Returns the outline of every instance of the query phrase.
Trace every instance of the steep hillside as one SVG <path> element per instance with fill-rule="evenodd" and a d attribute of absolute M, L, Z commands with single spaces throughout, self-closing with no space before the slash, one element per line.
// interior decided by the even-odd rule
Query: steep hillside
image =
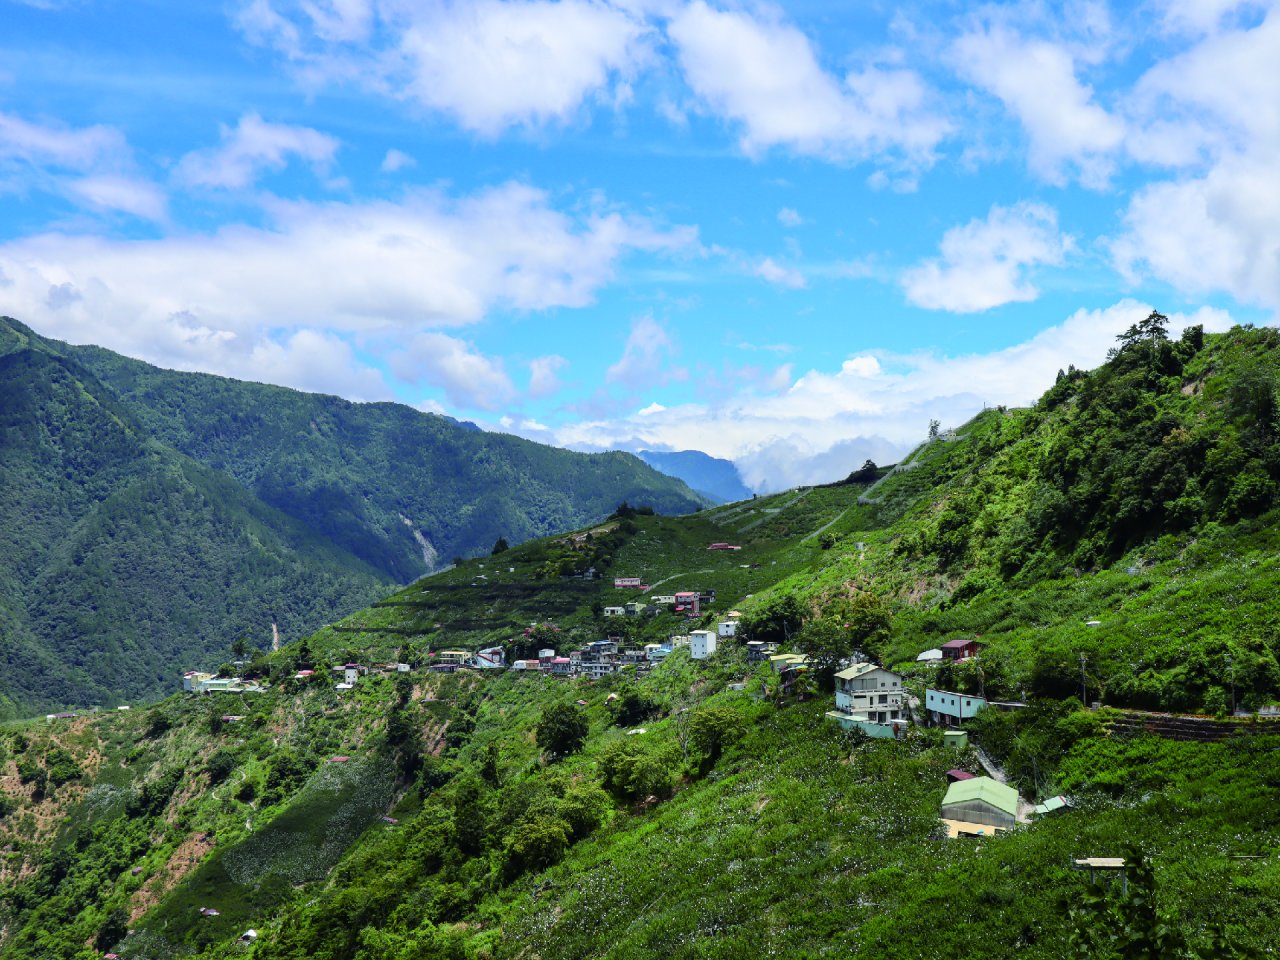
<path fill-rule="evenodd" d="M 266 503 L 291 515 L 401 584 L 461 557 L 486 553 L 500 536 L 512 544 L 595 521 L 623 501 L 647 505 L 662 513 L 686 513 L 706 503 L 680 481 L 657 472 L 627 453 L 578 454 L 502 434 L 487 433 L 447 418 L 391 403 L 356 404 L 338 398 L 212 376 L 163 370 L 98 348 L 64 348 L 101 379 L 156 438 L 193 458 L 234 478 Z"/>
<path fill-rule="evenodd" d="M 382 595 L 386 582 L 377 571 L 252 497 L 234 482 L 150 440 L 107 391 L 72 361 L 37 349 L 12 351 L 0 357 L 0 595 L 7 614 L 0 624 L 0 691 L 24 711 L 68 703 L 117 703 L 171 689 L 183 662 L 227 661 L 231 642 L 241 636 L 268 637 L 272 621 L 293 637 Z"/>
<path fill-rule="evenodd" d="M 596 519 L 625 499 L 670 511 L 692 510 L 704 502 L 683 485 L 624 454 L 581 455 L 480 431 L 394 404 L 366 405 L 203 375 L 171 373 L 95 348 L 75 348 L 39 337 L 15 321 L 0 318 L 0 662 L 0 717 L 67 704 L 115 703 L 170 691 L 180 668 L 223 664 L 234 641 L 244 637 L 265 646 L 274 621 L 292 639 L 368 604 L 396 582 L 407 582 L 458 555 L 487 554 L 499 536 L 512 543 Z"/>
<path fill-rule="evenodd" d="M 722 957 L 1253 957 L 1272 949 L 1280 902 L 1280 722 L 1255 716 L 1191 724 L 1219 742 L 1181 742 L 1155 735 L 1178 725 L 1113 707 L 1229 712 L 1280 697 L 1273 610 L 1280 539 L 1273 502 L 1231 496 L 1270 465 L 1255 416 L 1230 400 L 1242 375 L 1273 377 L 1280 351 L 1271 332 L 1242 329 L 1203 341 L 1135 340 L 1099 372 L 1070 373 L 1031 411 L 991 411 L 863 482 L 792 491 L 672 518 L 629 509 L 573 534 L 531 542 L 430 577 L 258 664 L 267 693 L 176 697 L 151 709 L 0 730 L 1 952 L 18 960 L 87 960 L 108 948 L 131 960 L 179 957 L 346 960 Z M 903 740 L 869 741 L 830 722 L 820 658 L 857 649 L 903 667 L 912 694 L 929 682 L 1025 702 L 1023 709 L 984 712 L 969 728 L 989 760 L 917 726 Z M 631 667 L 595 680 L 510 671 L 433 673 L 440 650 L 503 644 L 513 659 L 550 643 L 563 652 L 611 632 L 636 645 L 717 621 L 732 608 L 742 611 L 738 637 L 703 662 L 678 649 L 644 676 Z M 946 841 L 937 816 L 951 768 L 977 773 L 994 760 L 1028 801 L 1066 793 L 1072 807 L 996 836 Z M 1234 439 L 1246 455 L 1155 493 L 1129 480 L 1150 458 L 1171 456 L 1203 424 L 1211 450 Z M 748 664 L 742 639 L 769 638 L 817 658 L 812 673 L 785 686 L 768 664 Z M 716 594 L 694 620 L 672 611 L 606 618 L 604 608 L 683 589 Z M 985 646 L 978 659 L 949 668 L 915 663 L 917 651 L 978 632 Z M 1102 506 L 1041 529 L 1032 508 L 1055 488 L 1075 505 L 1145 502 L 1132 514 Z M 1127 892 L 1069 867 L 1072 858 L 1128 857 Z M 374 671 L 339 691 L 327 666 L 352 660 L 375 667 L 393 658 L 414 666 L 407 674 Z M 1170 512 L 1194 480 L 1209 494 L 1175 526 Z M 1061 471 L 1065 435 L 1087 448 L 1077 471 Z M 1152 377 L 1149 363 L 1169 350 L 1180 372 Z M 1027 560 L 1008 563 L 1018 518 Z M 638 578 L 650 589 L 615 588 L 614 578 Z M 1079 700 L 1080 653 L 1086 669 L 1086 710 Z"/>

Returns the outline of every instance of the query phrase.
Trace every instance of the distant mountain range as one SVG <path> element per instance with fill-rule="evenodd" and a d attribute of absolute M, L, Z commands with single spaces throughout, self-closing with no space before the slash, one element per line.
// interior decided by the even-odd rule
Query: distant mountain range
<path fill-rule="evenodd" d="M 690 450 L 674 452 L 650 451 L 638 451 L 637 456 L 655 469 L 684 481 L 692 489 L 718 503 L 749 499 L 753 492 L 744 484 L 736 466 L 732 461 L 713 457 L 703 452 Z"/>
<path fill-rule="evenodd" d="M 512 544 L 598 520 L 623 500 L 667 513 L 689 512 L 708 500 L 626 453 L 579 454 L 500 434 L 393 403 L 366 404 L 214 376 L 163 370 L 96 347 L 76 347 L 41 337 L 14 319 L 0 320 L 0 714 L 64 704 L 123 701 L 172 689 L 180 665 L 213 665 L 230 658 L 229 645 L 240 636 L 265 646 L 274 621 L 287 639 L 309 632 L 458 557 L 487 553 L 500 536 Z"/>

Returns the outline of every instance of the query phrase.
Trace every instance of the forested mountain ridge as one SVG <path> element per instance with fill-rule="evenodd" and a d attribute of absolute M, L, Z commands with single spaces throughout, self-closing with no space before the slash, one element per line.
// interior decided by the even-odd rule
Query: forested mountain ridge
<path fill-rule="evenodd" d="M 396 404 L 364 404 L 210 376 L 162 371 L 95 347 L 73 347 L 41 337 L 15 320 L 0 319 L 0 594 L 3 672 L 0 678 L 0 712 L 135 699 L 169 690 L 183 666 L 218 666 L 238 637 L 265 646 L 275 621 L 286 638 L 299 636 L 370 602 L 396 582 L 405 583 L 458 555 L 487 553 L 499 536 L 512 543 L 600 518 L 623 498 L 671 511 L 695 509 L 704 502 L 680 482 L 655 472 L 628 454 L 581 455 L 480 431 Z"/>
<path fill-rule="evenodd" d="M 1220 336 L 1134 337 L 1099 371 L 1069 372 L 1031 409 L 990 411 L 923 444 L 894 471 L 867 469 L 852 483 L 801 489 L 672 518 L 629 509 L 575 534 L 535 540 L 431 576 L 257 663 L 267 693 L 177 697 L 142 711 L 0 727 L 0 953 L 15 960 L 87 960 L 109 949 L 130 960 L 188 957 L 264 960 L 491 960 L 746 956 L 1000 958 L 1256 958 L 1272 948 L 1280 900 L 1279 722 L 1255 715 L 1230 721 L 1232 704 L 1249 711 L 1280 697 L 1274 598 L 1280 586 L 1280 534 L 1274 497 L 1233 495 L 1267 473 L 1269 444 L 1258 420 L 1280 361 L 1280 337 L 1240 327 Z M 929 685 L 1027 704 L 1014 711 L 985 710 L 968 729 L 1027 801 L 1066 794 L 1072 805 L 998 836 L 946 841 L 937 818 L 949 771 L 984 772 L 976 753 L 946 746 L 938 731 L 916 727 L 902 740 L 865 741 L 830 722 L 824 663 L 858 651 L 902 672 L 916 697 Z M 511 659 L 550 644 L 562 653 L 612 632 L 636 646 L 718 621 L 737 608 L 740 634 L 703 662 L 678 649 L 643 677 L 628 669 L 594 680 L 505 672 L 429 672 L 438 650 L 503 645 Z M 717 595 L 694 621 L 668 607 L 648 616 L 603 617 L 604 607 L 684 589 Z M 814 657 L 814 671 L 785 686 L 769 664 L 748 664 L 742 639 L 770 639 Z M 1180 742 L 1154 735 L 1133 708 L 1195 710 L 1219 742 Z M 1085 516 L 1015 530 L 1010 524 L 1055 489 Z M 1068 866 L 1085 856 L 1128 857 L 1127 894 Z M 943 667 L 915 662 L 920 650 L 980 634 L 979 658 Z M 338 691 L 328 667 L 354 661 L 374 667 L 393 659 L 413 664 L 410 674 L 374 671 Z M 1147 463 L 1188 467 L 1180 486 L 1134 486 Z M 1181 443 L 1205 449 L 1244 449 L 1211 477 Z M 1073 431 L 1084 450 L 1075 470 L 1063 474 L 1061 439 Z M 1204 492 L 1194 512 L 1174 507 L 1195 480 Z M 1180 366 L 1154 377 L 1150 362 L 1169 350 Z M 613 587 L 613 577 L 640 577 L 649 593 Z M 1231 400 L 1243 373 L 1252 404 Z M 590 565 L 606 574 L 597 580 L 572 576 Z"/>

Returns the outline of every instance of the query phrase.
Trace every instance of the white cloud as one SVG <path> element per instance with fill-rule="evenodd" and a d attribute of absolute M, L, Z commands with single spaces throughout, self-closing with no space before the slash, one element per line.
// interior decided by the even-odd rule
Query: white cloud
<path fill-rule="evenodd" d="M 188 186 L 240 189 L 252 186 L 264 172 L 277 172 L 286 168 L 291 156 L 306 161 L 319 175 L 329 170 L 339 145 L 338 139 L 307 127 L 266 122 L 256 114 L 247 114 L 241 117 L 235 129 L 221 128 L 222 145 L 218 148 L 190 152 L 182 158 L 177 169 L 177 178 Z"/>
<path fill-rule="evenodd" d="M 1115 153 L 1122 147 L 1126 133 L 1124 123 L 1095 102 L 1093 90 L 1077 78 L 1074 59 L 1065 47 L 1042 39 L 1027 39 L 1002 26 L 992 26 L 962 35 L 952 46 L 951 55 L 963 77 L 997 96 L 1024 127 L 1029 139 L 1028 164 L 1037 175 L 1054 184 L 1066 183 L 1069 169 L 1073 164 L 1082 183 L 1093 188 L 1105 186 L 1113 171 Z"/>
<path fill-rule="evenodd" d="M 633 250 L 662 252 L 693 244 L 697 235 L 686 229 L 664 230 L 640 219 L 605 210 L 571 216 L 551 206 L 545 194 L 524 185 L 510 184 L 455 199 L 436 193 L 412 193 L 399 202 L 337 203 L 275 203 L 267 208 L 270 226 L 231 225 L 211 234 L 140 240 L 49 233 L 0 244 L 0 267 L 13 283 L 5 292 L 6 310 L 47 334 L 80 343 L 92 342 L 164 365 L 238 375 L 257 344 L 286 330 L 313 329 L 397 338 L 407 331 L 475 323 L 496 309 L 523 310 L 586 306 L 613 277 L 619 261 Z M 65 286 L 76 298 L 56 309 L 48 302 L 49 290 Z"/>
<path fill-rule="evenodd" d="M 777 216 L 778 222 L 786 227 L 796 227 L 805 223 L 804 219 L 795 209 L 784 207 L 779 210 Z"/>
<path fill-rule="evenodd" d="M 1038 291 L 1026 276 L 1026 268 L 1041 264 L 1057 265 L 1063 262 L 1071 241 L 1059 233 L 1055 211 L 1045 205 L 1034 203 L 1021 203 L 1011 208 L 993 206 L 986 220 L 974 220 L 946 231 L 940 245 L 940 257 L 928 260 L 902 273 L 901 282 L 908 299 L 917 306 L 961 313 L 983 311 L 1009 302 L 1023 302 L 1036 299 Z"/>
<path fill-rule="evenodd" d="M 165 219 L 167 212 L 167 197 L 161 189 L 149 181 L 118 175 L 105 174 L 72 179 L 65 182 L 65 190 L 89 206 L 106 211 L 119 211 L 145 219 L 158 221 Z"/>
<path fill-rule="evenodd" d="M 1124 216 L 1124 232 L 1111 244 L 1116 265 L 1131 278 L 1147 272 L 1186 292 L 1224 291 L 1243 302 L 1264 305 L 1280 313 L 1280 182 L 1276 176 L 1276 159 L 1280 154 L 1280 72 L 1274 67 L 1280 52 L 1280 8 L 1273 7 L 1260 23 L 1247 28 L 1220 29 L 1183 52 L 1156 65 L 1137 83 L 1130 107 L 1142 129 L 1130 139 L 1129 152 L 1145 162 L 1185 168 L 1179 179 L 1146 184 L 1134 193 Z"/>
<path fill-rule="evenodd" d="M 43 125 L 30 122 L 14 115 L 0 112 L 0 159 L 17 159 L 36 165 L 50 165 L 77 170 L 88 170 L 107 160 L 125 158 L 129 152 L 123 133 L 115 128 L 99 125 L 76 129 L 58 125 Z"/>
<path fill-rule="evenodd" d="M 411 156 L 395 148 L 388 150 L 381 164 L 381 171 L 387 173 L 394 173 L 404 169 L 416 166 L 416 160 Z"/>
<path fill-rule="evenodd" d="M 677 344 L 664 327 L 649 316 L 641 316 L 634 321 L 628 336 L 622 357 L 606 371 L 605 379 L 607 383 L 620 385 L 635 390 L 676 380 L 684 380 L 688 372 L 671 364 L 678 351 Z"/>
<path fill-rule="evenodd" d="M 392 370 L 400 379 L 413 383 L 426 383 L 444 390 L 450 403 L 456 407 L 480 409 L 490 411 L 499 409 L 514 401 L 517 391 L 499 361 L 483 355 L 470 344 L 456 338 L 437 332 L 424 332 L 413 338 L 406 349 L 393 354 L 390 361 Z"/>
<path fill-rule="evenodd" d="M 408 93 L 422 103 L 452 115 L 467 128 L 490 137 L 513 125 L 568 121 L 591 93 L 607 88 L 612 75 L 629 70 L 637 55 L 637 43 L 645 29 L 627 13 L 604 4 L 581 0 L 506 2 L 479 1 L 442 8 L 415 19 L 402 36 L 400 51 L 409 66 Z"/>
<path fill-rule="evenodd" d="M 841 80 L 824 71 L 808 38 L 799 30 L 775 19 L 759 19 L 741 10 L 719 11 L 697 0 L 673 16 L 667 28 L 687 82 L 704 107 L 742 126 L 741 149 L 753 156 L 778 145 L 802 154 L 846 160 L 899 153 L 914 163 L 928 163 L 935 145 L 948 133 L 949 123 L 930 110 L 924 81 L 912 70 L 871 65 L 849 73 Z"/>
<path fill-rule="evenodd" d="M 117 129 L 101 125 L 79 128 L 30 122 L 15 115 L 0 112 L 0 176 L 7 172 L 26 185 L 64 196 L 79 205 L 96 211 L 121 212 L 151 220 L 164 220 L 168 199 L 160 188 L 136 172 L 131 151 L 123 134 Z"/>
<path fill-rule="evenodd" d="M 317 4 L 311 0 L 253 0 L 241 10 L 237 23 L 251 41 L 275 47 L 295 65 L 306 83 L 357 82 L 397 97 L 410 99 L 450 116 L 465 128 L 485 136 L 495 136 L 508 128 L 568 122 L 592 96 L 615 104 L 628 98 L 627 78 L 647 55 L 644 11 L 629 11 L 630 4 L 597 0 L 477 0 L 465 3 L 371 3 L 361 0 Z"/>
<path fill-rule="evenodd" d="M 549 396 L 558 392 L 563 386 L 559 378 L 559 371 L 568 366 L 568 360 L 562 356 L 556 355 L 547 355 L 535 358 L 529 362 L 530 373 L 528 393 L 530 397 L 537 398 Z"/>
<path fill-rule="evenodd" d="M 754 274 L 770 283 L 794 289 L 803 289 L 807 285 L 804 275 L 796 268 L 779 264 L 770 257 L 765 257 L 757 263 L 753 269 Z"/>
<path fill-rule="evenodd" d="M 1243 7 L 1247 8 L 1261 5 L 1247 0 L 1166 0 L 1164 14 L 1165 25 L 1169 30 L 1202 34 L 1214 31 L 1228 15 Z"/>
<path fill-rule="evenodd" d="M 257 339 L 247 354 L 238 360 L 237 374 L 239 378 L 290 386 L 303 391 L 340 395 L 349 399 L 369 401 L 391 399 L 391 394 L 380 373 L 364 365 L 356 356 L 351 346 L 339 336 L 321 330 L 300 330 L 280 336 L 265 336 Z"/>
<path fill-rule="evenodd" d="M 1272 160 L 1232 159 L 1215 166 L 1205 177 L 1176 182 L 1152 184 L 1137 191 L 1125 216 L 1125 231 L 1112 245 L 1116 266 L 1132 278 L 1145 270 L 1188 294 L 1223 290 L 1241 301 L 1262 305 L 1280 313 L 1280 183 Z"/>
<path fill-rule="evenodd" d="M 825 482 L 841 478 L 868 457 L 880 462 L 892 462 L 924 438 L 930 418 L 955 427 L 987 406 L 1029 404 L 1053 383 L 1056 371 L 1071 365 L 1088 369 L 1103 361 L 1117 334 L 1151 312 L 1148 304 L 1126 300 L 1102 310 L 1082 310 L 1024 342 L 991 353 L 960 356 L 863 354 L 848 358 L 834 374 L 811 369 L 778 395 L 763 394 L 749 381 L 707 403 L 684 404 L 613 420 L 584 421 L 561 428 L 556 434 L 560 443 L 583 448 L 696 449 L 737 462 L 748 484 L 757 490 L 771 490 L 801 483 Z M 1210 331 L 1227 330 L 1233 321 L 1225 312 L 1205 308 L 1190 316 L 1170 314 L 1172 330 L 1200 322 Z"/>

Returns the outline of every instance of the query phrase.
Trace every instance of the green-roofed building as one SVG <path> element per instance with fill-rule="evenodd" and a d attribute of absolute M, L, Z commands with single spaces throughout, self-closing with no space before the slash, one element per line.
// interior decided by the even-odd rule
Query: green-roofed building
<path fill-rule="evenodd" d="M 984 776 L 956 782 L 949 786 L 942 802 L 941 815 L 942 820 L 971 825 L 982 825 L 999 829 L 1007 829 L 1015 825 L 1017 819 L 1019 796 L 1016 790 L 989 777 Z"/>

